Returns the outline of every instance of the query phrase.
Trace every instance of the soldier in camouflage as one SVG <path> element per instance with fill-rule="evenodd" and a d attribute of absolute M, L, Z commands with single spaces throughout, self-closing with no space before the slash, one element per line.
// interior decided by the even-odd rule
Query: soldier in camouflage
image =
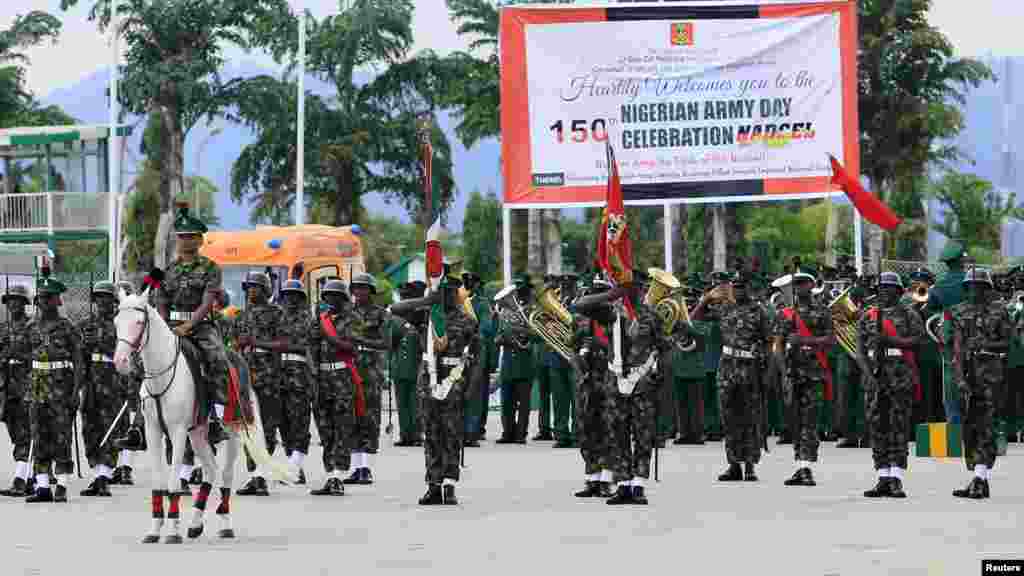
<path fill-rule="evenodd" d="M 424 449 L 427 491 L 419 501 L 420 505 L 456 504 L 455 487 L 460 478 L 460 451 L 463 445 L 464 421 L 464 393 L 470 384 L 466 370 L 473 362 L 472 351 L 477 349 L 476 342 L 479 338 L 477 325 L 458 304 L 458 290 L 461 286 L 461 279 L 447 274 L 441 282 L 441 304 L 444 315 L 444 325 L 432 324 L 429 329 L 435 329 L 433 356 L 437 372 L 436 376 L 439 386 L 450 378 L 454 381 L 446 396 L 440 399 L 434 397 L 427 365 L 423 364 L 418 382 L 419 395 L 425 434 Z M 392 305 L 391 313 L 404 316 L 433 300 L 427 299 L 405 301 Z M 462 371 L 461 377 L 454 375 L 456 370 Z"/>
<path fill-rule="evenodd" d="M 281 359 L 278 351 L 280 332 L 283 322 L 283 310 L 271 302 L 272 288 L 270 277 L 264 272 L 249 272 L 242 284 L 242 289 L 246 292 L 247 304 L 232 325 L 232 338 L 249 365 L 253 388 L 258 400 L 261 420 L 268 453 L 273 453 L 277 443 L 277 431 L 279 426 L 281 397 L 280 382 Z M 269 494 L 268 486 L 265 478 L 267 471 L 259 470 L 247 452 L 246 462 L 250 477 L 244 486 L 235 492 L 239 495 L 256 495 L 265 496 Z"/>
<path fill-rule="evenodd" d="M 71 449 L 73 420 L 79 407 L 83 381 L 83 365 L 81 341 L 78 332 L 70 321 L 59 314 L 60 296 L 66 289 L 61 283 L 51 278 L 43 278 L 38 284 L 36 292 L 39 312 L 28 327 L 30 347 L 32 352 L 32 369 L 29 396 L 31 400 L 30 417 L 34 449 L 33 466 L 36 477 L 36 492 L 26 497 L 26 502 L 65 502 L 73 468 Z M 52 464 L 57 480 L 57 486 L 52 492 L 48 480 Z"/>
<path fill-rule="evenodd" d="M 818 460 L 819 441 L 816 423 L 820 391 L 824 389 L 825 372 L 829 367 L 824 354 L 834 343 L 831 314 L 826 303 L 815 297 L 812 292 L 816 282 L 813 275 L 805 271 L 798 271 L 793 276 L 795 304 L 792 308 L 786 308 L 777 317 L 773 333 L 783 346 L 776 347 L 776 361 L 785 366 L 787 376 L 784 381 L 785 395 L 792 398 L 796 416 L 792 437 L 797 470 L 784 484 L 788 486 L 815 486 L 811 466 Z"/>
<path fill-rule="evenodd" d="M 310 444 L 311 397 L 312 387 L 310 368 L 307 359 L 308 336 L 312 320 L 305 290 L 301 281 L 293 279 L 286 282 L 281 290 L 284 311 L 279 334 L 283 341 L 281 390 L 282 406 L 282 422 L 280 427 L 291 467 L 299 470 L 299 484 L 306 484 L 306 479 L 302 466 Z"/>
<path fill-rule="evenodd" d="M 618 484 L 615 494 L 606 501 L 611 505 L 636 504 L 644 505 L 649 502 L 644 493 L 646 483 L 650 476 L 650 465 L 656 438 L 656 425 L 655 418 L 660 389 L 664 382 L 663 370 L 668 368 L 669 358 L 671 344 L 666 335 L 662 320 L 653 310 L 656 303 L 649 296 L 640 301 L 640 296 L 647 286 L 647 275 L 634 270 L 634 284 L 614 290 L 631 300 L 637 317 L 629 320 L 624 302 L 617 303 L 617 312 L 622 320 L 618 336 L 612 326 L 612 338 L 621 338 L 624 356 L 621 376 L 609 370 L 606 378 L 610 392 L 607 396 L 606 416 L 611 437 L 613 479 Z M 628 379 L 636 380 L 634 389 L 624 392 L 619 384 Z"/>
<path fill-rule="evenodd" d="M 988 270 L 970 269 L 963 279 L 966 297 L 964 302 L 954 307 L 951 312 L 954 333 L 953 344 L 954 372 L 960 392 L 965 464 L 975 475 L 966 488 L 954 490 L 953 495 L 960 498 L 983 499 L 990 497 L 990 480 L 997 454 L 995 434 L 995 398 L 1004 377 L 1004 363 L 1010 340 L 1011 325 L 1007 306 L 991 296 L 994 288 Z"/>
<path fill-rule="evenodd" d="M 575 416 L 577 438 L 584 465 L 585 488 L 575 493 L 575 497 L 588 498 L 595 497 L 610 498 L 613 477 L 611 469 L 611 436 L 604 413 L 607 404 L 607 396 L 613 392 L 608 377 L 608 365 L 611 358 L 611 347 L 607 336 L 614 322 L 614 308 L 609 304 L 608 293 L 612 286 L 598 278 L 594 278 L 577 299 L 568 306 L 575 319 L 574 347 L 579 360 L 579 370 L 575 370 Z"/>
<path fill-rule="evenodd" d="M 115 450 L 112 446 L 99 446 L 118 413 L 125 385 L 113 366 L 113 355 L 118 340 L 114 320 L 117 308 L 116 289 L 112 282 L 100 282 L 92 288 L 90 297 L 96 306 L 96 314 L 82 322 L 78 327 L 82 340 L 86 379 L 82 410 L 83 418 L 83 433 L 86 457 L 95 474 L 93 482 L 81 492 L 82 496 L 110 497 L 111 493 L 108 488 L 113 473 Z"/>
<path fill-rule="evenodd" d="M 760 358 L 765 355 L 774 319 L 760 303 L 752 299 L 748 290 L 750 277 L 746 271 L 741 270 L 734 275 L 732 283 L 734 299 L 720 302 L 711 312 L 710 319 L 720 321 L 723 346 L 717 381 L 721 418 L 726 432 L 725 447 L 729 469 L 718 477 L 719 481 L 757 481 L 755 467 L 760 460 L 764 432 L 762 428 L 763 394 L 760 379 Z M 697 320 L 705 319 L 705 311 L 709 305 L 709 294 L 704 294 L 694 311 L 693 318 Z"/>
<path fill-rule="evenodd" d="M 352 313 L 352 341 L 356 347 L 356 358 L 357 368 L 362 379 L 366 405 L 366 415 L 356 417 L 352 449 L 352 473 L 343 481 L 348 484 L 368 485 L 374 483 L 369 456 L 378 452 L 382 409 L 382 393 L 384 378 L 382 373 L 383 353 L 389 349 L 384 335 L 388 316 L 385 309 L 373 303 L 371 297 L 377 293 L 376 281 L 372 275 L 363 272 L 353 277 L 350 287 L 353 302 Z"/>
<path fill-rule="evenodd" d="M 911 363 L 912 351 L 925 332 L 920 317 L 909 305 L 899 303 L 904 288 L 898 274 L 886 272 L 879 276 L 877 305 L 867 309 L 858 320 L 858 347 L 865 391 L 868 432 L 871 438 L 872 458 L 879 478 L 876 486 L 863 494 L 870 498 L 886 497 L 905 498 L 902 482 L 907 466 L 910 416 L 916 375 Z"/>
<path fill-rule="evenodd" d="M 319 434 L 326 480 L 322 488 L 312 490 L 311 495 L 338 496 L 345 495 L 341 474 L 351 466 L 351 439 L 354 427 L 354 386 L 353 379 L 355 346 L 351 339 L 351 319 L 350 302 L 345 284 L 339 280 L 329 280 L 320 292 L 327 308 L 310 325 L 308 342 L 312 361 L 316 368 L 316 390 L 313 396 L 313 415 Z"/>
<path fill-rule="evenodd" d="M 223 340 L 210 313 L 222 288 L 222 270 L 215 262 L 199 254 L 207 228 L 205 224 L 189 214 L 188 204 L 178 204 L 178 211 L 174 223 L 177 239 L 176 246 L 177 256 L 164 273 L 164 280 L 152 295 L 157 309 L 178 337 L 188 337 L 196 344 L 203 361 L 203 377 L 197 378 L 196 387 L 198 411 L 199 415 L 207 415 L 211 403 L 214 411 L 209 416 L 208 439 L 212 446 L 228 438 L 222 424 L 228 386 L 228 364 Z M 144 440 L 144 434 L 137 421 L 125 437 L 118 440 L 116 445 L 121 449 L 140 450 Z"/>
<path fill-rule="evenodd" d="M 31 400 L 28 396 L 31 371 L 31 348 L 28 329 L 30 321 L 25 311 L 30 299 L 29 290 L 23 286 L 13 286 L 3 295 L 2 300 L 8 311 L 8 321 L 0 326 L 0 372 L 3 376 L 3 387 L 0 391 L 0 411 L 13 447 L 13 456 L 15 463 L 15 471 L 11 486 L 0 493 L 7 496 L 22 497 L 31 492 L 30 485 L 35 480 L 30 475 L 29 457 L 31 438 L 29 410 Z"/>

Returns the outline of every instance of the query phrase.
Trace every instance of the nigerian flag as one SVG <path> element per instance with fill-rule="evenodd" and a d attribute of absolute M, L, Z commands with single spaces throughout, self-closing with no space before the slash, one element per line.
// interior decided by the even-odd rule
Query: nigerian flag
<path fill-rule="evenodd" d="M 427 283 L 431 292 L 440 289 L 443 273 L 443 255 L 440 241 L 441 225 L 440 217 L 441 207 L 440 189 L 434 176 L 434 157 L 432 145 L 428 136 L 424 142 L 423 150 L 424 182 L 425 204 L 430 207 L 430 222 L 426 234 L 426 263 Z M 434 305 L 431 310 L 431 319 L 436 337 L 444 336 L 445 331 L 445 315 L 442 303 Z"/>

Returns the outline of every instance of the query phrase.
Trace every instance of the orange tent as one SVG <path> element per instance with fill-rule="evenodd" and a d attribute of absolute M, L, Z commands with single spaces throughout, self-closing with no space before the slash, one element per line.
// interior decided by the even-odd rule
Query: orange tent
<path fill-rule="evenodd" d="M 232 231 L 213 231 L 205 234 L 204 245 L 199 252 L 222 266 L 240 265 L 259 266 L 285 266 L 291 272 L 297 264 L 302 263 L 306 272 L 325 265 L 340 264 L 346 269 L 352 269 L 358 272 L 365 270 L 361 241 L 358 234 L 358 227 L 336 227 L 321 225 L 301 225 L 288 227 L 262 226 L 252 230 Z"/>

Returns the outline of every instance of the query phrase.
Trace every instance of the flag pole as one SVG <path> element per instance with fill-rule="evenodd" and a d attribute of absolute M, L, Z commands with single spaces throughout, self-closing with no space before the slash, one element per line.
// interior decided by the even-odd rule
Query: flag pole
<path fill-rule="evenodd" d="M 297 129 L 296 183 L 295 216 L 295 225 L 304 225 L 304 147 L 305 113 L 304 83 L 306 56 L 306 31 L 305 10 L 300 10 L 298 28 L 299 43 L 298 54 L 298 60 Z"/>

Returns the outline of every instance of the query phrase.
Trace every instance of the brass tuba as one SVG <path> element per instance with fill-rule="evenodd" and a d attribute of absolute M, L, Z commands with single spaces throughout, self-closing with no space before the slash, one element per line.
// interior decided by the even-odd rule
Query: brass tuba
<path fill-rule="evenodd" d="M 686 305 L 677 298 L 671 297 L 672 293 L 682 288 L 681 284 L 675 276 L 663 270 L 656 268 L 649 268 L 648 273 L 651 279 L 650 286 L 644 298 L 644 304 L 653 307 L 657 315 L 661 318 L 665 335 L 669 335 L 674 332 L 676 324 L 681 320 L 687 323 L 691 323 Z"/>
<path fill-rule="evenodd" d="M 853 287 L 853 285 L 845 290 L 828 305 L 832 316 L 833 330 L 839 343 L 843 348 L 856 362 L 859 358 L 859 350 L 856 325 L 859 310 L 850 297 L 849 294 Z"/>
<path fill-rule="evenodd" d="M 511 337 L 517 348 L 524 349 L 529 346 L 529 316 L 524 306 L 518 299 L 515 286 L 508 286 L 496 294 L 493 300 L 501 322 L 508 327 Z"/>
<path fill-rule="evenodd" d="M 529 328 L 533 331 L 566 360 L 572 362 L 575 356 L 573 344 L 575 326 L 572 315 L 562 304 L 559 298 L 559 291 L 553 287 L 545 287 L 536 300 L 536 306 L 528 315 L 527 319 Z"/>

